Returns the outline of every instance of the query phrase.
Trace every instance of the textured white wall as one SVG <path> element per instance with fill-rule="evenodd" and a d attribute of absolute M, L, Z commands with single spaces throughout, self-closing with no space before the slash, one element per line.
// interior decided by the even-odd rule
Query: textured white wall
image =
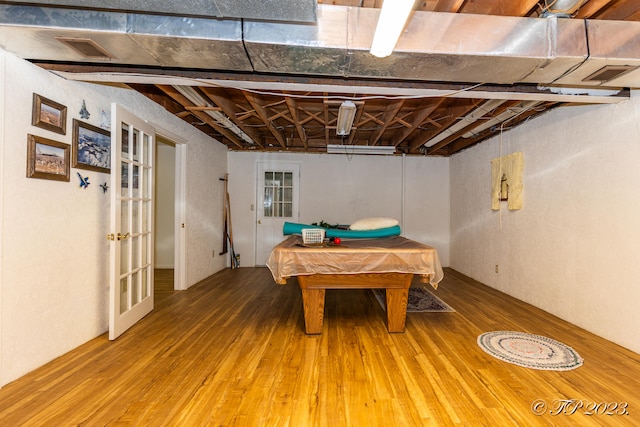
<path fill-rule="evenodd" d="M 449 158 L 434 158 L 407 156 L 405 160 L 404 197 L 404 223 L 403 232 L 406 237 L 428 244 L 436 248 L 442 264 L 448 267 L 450 260 L 450 217 Z"/>
<path fill-rule="evenodd" d="M 634 351 L 640 352 L 640 318 L 637 313 L 640 296 L 640 270 L 638 261 L 640 234 L 640 141 L 640 97 L 635 92 L 632 100 L 616 105 L 570 107 L 560 108 L 502 135 L 502 154 L 524 151 L 524 208 L 519 211 L 490 211 L 490 160 L 500 156 L 501 139 L 498 137 L 451 157 L 451 267 L 488 285 L 532 304 Z M 495 264 L 499 264 L 499 273 L 495 273 Z"/>
<path fill-rule="evenodd" d="M 109 194 L 103 194 L 98 184 L 108 181 L 109 175 L 88 171 L 80 171 L 90 178 L 91 185 L 87 191 L 79 188 L 76 170 L 72 168 L 70 183 L 26 178 L 26 151 L 28 133 L 70 144 L 72 136 L 71 120 L 78 117 L 83 98 L 91 114 L 90 123 L 99 125 L 101 120 L 100 110 L 110 111 L 110 104 L 115 101 L 151 124 L 157 123 L 188 141 L 187 146 L 187 286 L 191 285 L 225 267 L 224 259 L 211 257 L 215 242 L 221 237 L 222 214 L 218 195 L 211 191 L 219 176 L 226 172 L 226 148 L 167 112 L 157 104 L 134 92 L 118 88 L 67 81 L 17 58 L 11 54 L 2 52 L 4 60 L 2 84 L 4 88 L 2 126 L 3 152 L 1 168 L 3 197 L 1 206 L 2 232 L 0 271 L 0 385 L 12 380 L 106 331 L 108 325 L 109 245 L 105 238 L 109 224 Z M 68 106 L 67 135 L 60 135 L 31 125 L 32 96 L 34 92 Z"/>
<path fill-rule="evenodd" d="M 186 262 L 187 285 L 190 286 L 208 277 L 226 266 L 226 258 L 218 256 L 223 234 L 223 189 L 220 185 L 219 178 L 224 176 L 227 171 L 227 147 L 213 140 L 209 139 L 202 143 L 194 144 L 193 136 L 183 132 L 181 135 L 188 135 L 187 157 L 186 162 L 187 168 L 186 191 Z"/>
<path fill-rule="evenodd" d="M 402 157 L 398 156 L 355 156 L 320 154 L 258 153 L 230 152 L 228 158 L 235 252 L 241 253 L 243 266 L 255 266 L 255 241 L 256 211 L 251 211 L 251 204 L 256 205 L 257 163 L 261 161 L 281 161 L 299 163 L 301 173 L 300 190 L 300 223 L 320 222 L 348 224 L 362 217 L 382 216 L 395 218 L 400 220 L 404 236 L 436 247 L 443 265 L 449 265 L 449 162 L 447 158 Z"/>
<path fill-rule="evenodd" d="M 6 75 L 5 70 L 6 56 L 4 51 L 0 48 L 0 166 L 4 165 L 4 156 L 6 135 L 5 132 L 5 113 L 7 106 L 7 101 L 5 97 Z M 2 262 L 3 258 L 3 250 L 2 237 L 4 234 L 4 222 L 2 218 L 4 210 L 4 167 L 0 167 L 0 172 L 0 310 L 3 308 L 3 281 L 4 275 Z M 3 329 L 3 317 L 0 311 L 0 386 L 4 385 L 2 367 L 2 337 L 1 332 Z"/>

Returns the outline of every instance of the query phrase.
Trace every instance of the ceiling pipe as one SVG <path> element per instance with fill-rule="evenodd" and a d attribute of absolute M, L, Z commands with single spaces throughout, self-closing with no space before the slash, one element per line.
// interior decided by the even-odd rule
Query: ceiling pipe
<path fill-rule="evenodd" d="M 541 17 L 555 16 L 560 17 L 564 17 L 569 18 L 575 14 L 578 10 L 587 0 L 551 0 L 551 4 L 547 5 L 548 1 L 545 1 L 545 5 Z"/>

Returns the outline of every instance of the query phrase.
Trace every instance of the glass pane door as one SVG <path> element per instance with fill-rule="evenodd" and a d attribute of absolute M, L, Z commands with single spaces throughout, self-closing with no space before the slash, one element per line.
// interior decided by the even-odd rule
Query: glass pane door
<path fill-rule="evenodd" d="M 114 127 L 117 131 L 112 136 L 112 203 L 112 270 L 110 324 L 110 339 L 114 339 L 153 309 L 153 186 L 154 130 L 142 121 L 115 104 L 112 113 Z"/>
<path fill-rule="evenodd" d="M 257 222 L 256 233 L 256 265 L 264 265 L 273 247 L 285 239 L 282 230 L 285 222 L 298 222 L 299 214 L 298 208 L 300 185 L 300 165 L 296 163 L 281 163 L 277 162 L 269 163 L 258 163 L 258 177 L 256 218 Z"/>

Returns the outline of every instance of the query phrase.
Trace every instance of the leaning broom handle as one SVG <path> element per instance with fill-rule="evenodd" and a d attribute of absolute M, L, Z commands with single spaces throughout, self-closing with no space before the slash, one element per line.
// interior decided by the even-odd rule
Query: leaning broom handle
<path fill-rule="evenodd" d="M 228 252 L 227 243 L 227 199 L 226 194 L 227 196 L 227 191 L 228 173 L 226 173 L 224 178 L 220 178 L 220 180 L 224 181 L 223 207 L 223 218 L 224 222 L 223 239 L 223 246 L 222 250 L 218 255 L 223 255 Z"/>
<path fill-rule="evenodd" d="M 232 258 L 231 262 L 232 268 L 237 267 L 237 261 L 234 248 L 233 242 L 232 221 L 231 214 L 230 197 L 228 191 L 226 194 L 226 201 L 228 213 L 228 220 L 229 240 Z"/>

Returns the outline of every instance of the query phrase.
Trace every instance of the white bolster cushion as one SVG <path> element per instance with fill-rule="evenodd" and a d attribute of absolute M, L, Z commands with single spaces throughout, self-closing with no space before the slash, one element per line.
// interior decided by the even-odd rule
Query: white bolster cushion
<path fill-rule="evenodd" d="M 380 217 L 374 217 L 370 218 L 364 218 L 356 221 L 350 225 L 349 230 L 373 230 L 383 228 L 393 227 L 399 224 L 398 220 L 390 218 Z"/>

